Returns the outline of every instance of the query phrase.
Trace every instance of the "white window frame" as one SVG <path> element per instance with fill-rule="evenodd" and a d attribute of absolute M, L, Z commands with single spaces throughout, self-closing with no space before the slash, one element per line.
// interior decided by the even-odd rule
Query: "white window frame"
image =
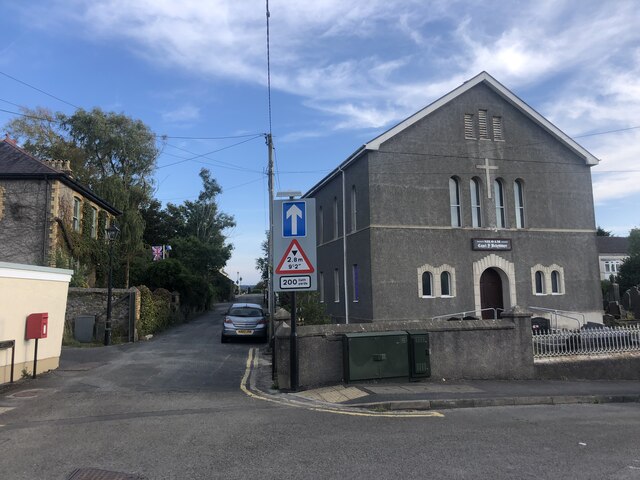
<path fill-rule="evenodd" d="M 499 179 L 494 180 L 494 190 L 496 213 L 496 227 L 502 229 L 507 228 L 507 222 L 505 201 L 504 192 L 504 185 L 500 178 Z"/>
<path fill-rule="evenodd" d="M 525 214 L 524 187 L 524 182 L 520 179 L 516 179 L 514 182 L 514 197 L 515 205 L 516 227 L 520 229 L 525 227 L 526 223 Z"/>
<path fill-rule="evenodd" d="M 449 196 L 450 204 L 451 226 L 455 228 L 458 228 L 462 226 L 462 214 L 460 200 L 460 183 L 458 177 L 449 177 Z"/>
<path fill-rule="evenodd" d="M 424 271 L 420 276 L 419 292 L 419 296 L 423 298 L 433 298 L 434 289 L 433 274 L 429 271 Z M 428 293 L 425 293 L 424 288 L 424 280 L 425 274 L 429 279 L 429 289 Z"/>
<path fill-rule="evenodd" d="M 536 296 L 553 295 L 565 295 L 565 279 L 564 268 L 556 264 L 553 264 L 548 266 L 537 264 L 531 268 L 532 294 Z M 543 281 L 543 293 L 538 293 L 536 286 L 536 272 L 541 272 Z M 553 272 L 557 272 L 558 278 L 558 292 L 553 292 L 553 281 L 552 276 Z"/>
<path fill-rule="evenodd" d="M 91 238 L 97 238 L 97 224 L 98 212 L 96 207 L 92 206 L 91 209 L 91 235 L 90 233 Z"/>
<path fill-rule="evenodd" d="M 81 213 L 81 199 L 74 196 L 73 199 L 73 210 L 72 223 L 72 227 L 74 231 L 80 231 Z"/>
<path fill-rule="evenodd" d="M 481 193 L 482 189 L 481 187 L 480 180 L 476 177 L 472 177 L 469 182 L 470 187 L 472 222 L 472 228 L 482 228 L 482 216 Z"/>
<path fill-rule="evenodd" d="M 447 264 L 444 264 L 436 267 L 429 264 L 425 264 L 418 268 L 417 271 L 418 297 L 427 299 L 432 298 L 452 298 L 456 297 L 456 273 L 455 268 Z M 422 275 L 429 272 L 431 280 L 431 295 L 424 295 L 422 284 Z M 441 287 L 441 274 L 445 272 L 449 273 L 449 285 L 450 295 L 443 295 Z"/>

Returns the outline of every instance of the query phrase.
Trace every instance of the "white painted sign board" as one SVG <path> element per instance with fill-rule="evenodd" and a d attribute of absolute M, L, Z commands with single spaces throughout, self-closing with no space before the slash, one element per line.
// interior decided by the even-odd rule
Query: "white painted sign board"
<path fill-rule="evenodd" d="M 273 266 L 273 282 L 275 291 L 317 291 L 316 221 L 315 208 L 315 199 L 297 199 L 293 200 L 274 200 L 274 213 Z"/>

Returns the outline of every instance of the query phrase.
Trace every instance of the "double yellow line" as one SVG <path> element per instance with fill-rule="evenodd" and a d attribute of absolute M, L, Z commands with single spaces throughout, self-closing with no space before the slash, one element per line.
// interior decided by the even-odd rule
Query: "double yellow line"
<path fill-rule="evenodd" d="M 314 411 L 353 416 L 366 417 L 405 418 L 432 417 L 444 417 L 444 414 L 434 411 L 409 411 L 387 412 L 377 412 L 346 407 L 341 408 L 337 407 L 317 407 L 291 399 L 287 399 L 271 395 L 261 391 L 251 380 L 251 374 L 256 370 L 258 361 L 257 348 L 251 348 L 248 354 L 245 372 L 241 381 L 240 389 L 249 397 L 282 405 L 299 408 L 303 408 Z"/>

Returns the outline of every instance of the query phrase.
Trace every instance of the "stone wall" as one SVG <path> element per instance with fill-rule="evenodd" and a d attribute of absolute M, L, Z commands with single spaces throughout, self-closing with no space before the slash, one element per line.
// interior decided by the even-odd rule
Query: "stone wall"
<path fill-rule="evenodd" d="M 536 360 L 535 365 L 536 378 L 555 380 L 573 379 L 582 380 L 640 380 L 640 353 L 627 353 L 598 356 L 578 356 L 570 358 L 552 358 Z"/>
<path fill-rule="evenodd" d="M 76 317 L 83 315 L 92 315 L 96 317 L 95 337 L 99 342 L 104 334 L 104 323 L 106 319 L 107 303 L 107 289 L 89 288 L 69 288 L 65 321 L 68 331 L 73 333 Z M 119 337 L 126 341 L 130 337 L 130 321 L 134 324 L 133 339 L 137 341 L 137 326 L 140 316 L 140 292 L 135 287 L 128 289 L 112 289 L 112 334 L 115 339 Z"/>
<path fill-rule="evenodd" d="M 365 324 L 302 326 L 298 328 L 299 360 L 299 383 L 300 389 L 343 382 L 343 337 L 345 333 L 397 331 L 425 331 L 429 332 L 431 376 L 438 379 L 529 379 L 534 377 L 534 371 L 530 314 L 511 312 L 509 317 L 506 312 L 502 320 L 447 321 L 443 320 L 377 322 Z M 279 387 L 290 388 L 289 369 L 289 340 L 290 328 L 285 323 L 276 331 L 276 361 Z"/>

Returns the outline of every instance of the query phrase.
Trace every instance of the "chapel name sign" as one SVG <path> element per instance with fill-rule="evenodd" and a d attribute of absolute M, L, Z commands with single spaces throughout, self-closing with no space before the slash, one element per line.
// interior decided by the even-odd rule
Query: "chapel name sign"
<path fill-rule="evenodd" d="M 472 239 L 472 250 L 477 251 L 510 251 L 512 248 L 511 239 Z"/>

